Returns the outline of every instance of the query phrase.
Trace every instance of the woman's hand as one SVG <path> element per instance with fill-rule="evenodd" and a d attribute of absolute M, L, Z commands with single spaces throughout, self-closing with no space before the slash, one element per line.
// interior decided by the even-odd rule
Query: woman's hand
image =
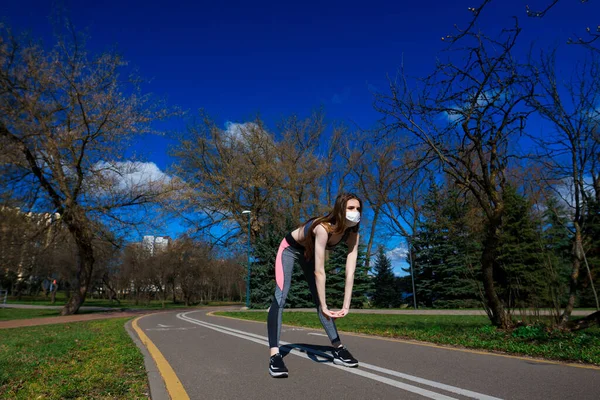
<path fill-rule="evenodd" d="M 349 312 L 349 309 L 347 308 L 342 308 L 341 310 L 337 311 L 330 311 L 333 316 L 333 318 L 342 318 L 346 316 Z"/>
<path fill-rule="evenodd" d="M 329 319 L 333 318 L 333 319 L 337 318 L 337 317 L 333 311 L 331 311 L 325 306 L 326 307 L 321 307 L 321 311 L 326 318 Z"/>

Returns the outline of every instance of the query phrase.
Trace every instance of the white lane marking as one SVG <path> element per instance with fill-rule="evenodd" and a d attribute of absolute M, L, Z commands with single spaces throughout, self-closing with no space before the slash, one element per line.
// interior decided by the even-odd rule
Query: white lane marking
<path fill-rule="evenodd" d="M 437 388 L 468 397 L 480 400 L 502 400 L 502 399 L 472 391 L 463 389 L 418 377 L 406 374 L 392 370 L 361 362 L 360 363 L 360 368 L 372 369 L 372 370 L 401 378 Z M 204 324 L 210 325 L 235 332 L 245 335 L 268 341 L 267 337 L 214 324 L 203 321 L 198 321 Z M 332 359 L 332 356 L 314 349 L 307 349 L 300 346 L 295 346 L 329 359 Z M 290 343 L 282 341 L 280 343 L 284 345 L 289 345 Z M 185 315 L 186 320 L 193 319 Z"/>
<path fill-rule="evenodd" d="M 499 398 L 464 389 L 425 379 L 388 369 L 365 363 L 360 362 L 361 369 L 368 369 L 418 383 L 479 400 L 502 400 Z M 200 322 L 204 326 L 214 329 L 218 328 L 226 330 L 236 334 L 233 336 L 243 335 L 246 339 L 259 342 L 251 338 L 260 339 L 260 343 L 268 346 L 268 339 L 267 337 L 231 328 L 197 320 L 187 316 L 189 312 L 177 314 L 177 317 L 193 323 Z M 308 352 L 332 360 L 331 355 L 313 349 L 296 346 Z M 345 371 L 354 373 L 359 370 L 350 369 L 332 364 L 326 364 L 332 366 L 337 367 Z M 281 341 L 281 345 L 289 345 L 290 343 Z M 307 333 L 318 335 L 318 333 Z"/>
<path fill-rule="evenodd" d="M 327 335 L 325 334 L 318 333 L 314 333 L 310 332 L 312 333 L 308 333 L 308 335 L 319 336 L 327 337 Z"/>
<path fill-rule="evenodd" d="M 168 328 L 172 327 L 172 326 L 160 324 L 157 324 L 158 327 L 164 328 Z"/>
<path fill-rule="evenodd" d="M 411 392 L 436 400 L 457 400 L 457 399 L 447 396 L 414 386 L 402 383 L 389 378 L 383 377 L 364 371 L 343 367 L 333 364 L 326 363 L 325 365 L 368 378 Z M 269 346 L 268 341 L 254 338 L 250 336 L 258 336 L 241 331 L 197 320 L 186 316 L 185 313 L 181 313 L 176 316 L 183 320 L 220 332 L 234 336 L 267 346 Z M 295 350 L 291 350 L 290 354 L 309 359 L 309 355 Z M 290 343 L 280 342 L 285 345 Z"/>
<path fill-rule="evenodd" d="M 151 328 L 143 329 L 146 331 L 168 331 L 185 330 L 196 329 L 196 327 L 180 327 L 176 328 Z"/>

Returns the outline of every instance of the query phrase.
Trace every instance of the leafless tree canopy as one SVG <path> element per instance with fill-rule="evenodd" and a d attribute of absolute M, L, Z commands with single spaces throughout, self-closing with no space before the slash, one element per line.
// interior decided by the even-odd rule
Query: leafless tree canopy
<path fill-rule="evenodd" d="M 189 185 L 189 189 L 181 198 L 182 210 L 195 218 L 192 222 L 199 232 L 220 224 L 231 228 L 221 237 L 215 239 L 225 245 L 235 238 L 240 228 L 245 229 L 248 217 L 241 212 L 245 210 L 251 210 L 251 233 L 254 238 L 267 226 L 283 228 L 287 224 L 295 225 L 307 217 L 316 215 L 324 211 L 323 198 L 331 182 L 327 180 L 337 170 L 331 159 L 335 152 L 327 157 L 319 155 L 320 141 L 326 129 L 322 113 L 316 113 L 312 117 L 302 120 L 292 117 L 284 121 L 276 134 L 268 130 L 259 118 L 250 123 L 230 125 L 227 130 L 219 129 L 208 116 L 202 114 L 200 122 L 191 127 L 172 154 L 179 160 L 175 173 Z"/>
<path fill-rule="evenodd" d="M 119 212 L 125 208 L 142 207 L 150 203 L 163 192 L 165 182 L 140 182 L 131 179 L 139 164 L 122 161 L 124 152 L 134 135 L 151 132 L 150 122 L 167 116 L 167 111 L 150 97 L 142 94 L 139 87 L 140 80 L 133 77 L 123 78 L 120 74 L 125 71 L 125 61 L 115 52 L 92 56 L 87 53 L 82 38 L 72 31 L 70 36 L 59 37 L 54 47 L 48 51 L 40 44 L 25 36 L 15 36 L 7 27 L 0 28 L 0 143 L 6 151 L 2 158 L 1 191 L 19 199 L 32 210 L 57 213 L 71 234 L 78 250 L 78 293 L 65 308 L 64 313 L 76 312 L 84 298 L 91 278 L 95 258 L 92 244 L 95 233 L 92 221 L 131 223 L 139 222 L 129 217 L 140 214 Z"/>

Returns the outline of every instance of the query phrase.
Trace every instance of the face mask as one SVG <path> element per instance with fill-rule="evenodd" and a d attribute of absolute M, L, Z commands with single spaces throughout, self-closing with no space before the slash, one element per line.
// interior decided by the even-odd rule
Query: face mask
<path fill-rule="evenodd" d="M 360 212 L 356 211 L 347 211 L 346 214 L 346 225 L 350 227 L 352 227 L 356 225 L 360 222 Z"/>

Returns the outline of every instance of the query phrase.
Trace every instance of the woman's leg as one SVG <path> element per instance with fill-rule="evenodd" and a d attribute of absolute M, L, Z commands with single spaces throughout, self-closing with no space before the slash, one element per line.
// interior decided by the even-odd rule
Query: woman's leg
<path fill-rule="evenodd" d="M 275 266 L 276 287 L 274 297 L 268 315 L 267 325 L 270 351 L 271 356 L 279 353 L 279 343 L 282 319 L 282 314 L 288 292 L 290 288 L 292 275 L 294 264 L 298 257 L 299 251 L 289 246 L 285 238 L 281 243 L 277 254 Z"/>
<path fill-rule="evenodd" d="M 326 317 L 321 311 L 321 308 L 317 292 L 314 271 L 314 262 L 308 261 L 302 257 L 300 261 L 303 271 L 304 276 L 307 282 L 313 298 L 313 300 L 317 309 L 318 315 L 324 329 L 334 347 L 338 347 L 341 343 L 335 324 L 334 320 Z"/>

